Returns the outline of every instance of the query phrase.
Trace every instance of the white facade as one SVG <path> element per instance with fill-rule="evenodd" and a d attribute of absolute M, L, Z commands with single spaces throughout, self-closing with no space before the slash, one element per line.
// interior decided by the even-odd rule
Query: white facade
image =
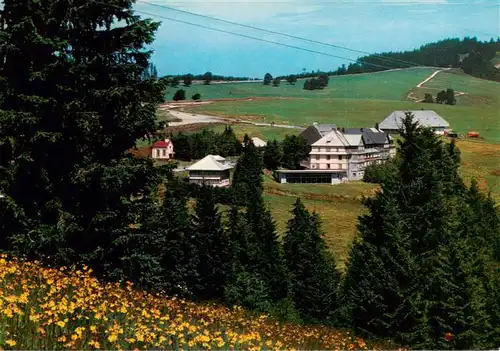
<path fill-rule="evenodd" d="M 361 130 L 359 134 L 345 134 L 335 128 L 333 130 L 311 145 L 311 150 L 308 160 L 301 164 L 311 170 L 319 170 L 340 172 L 345 171 L 345 178 L 348 180 L 359 180 L 363 178 L 364 170 L 368 165 L 380 163 L 394 156 L 396 151 L 390 137 L 386 136 L 384 132 L 374 129 L 369 129 L 369 135 L 376 135 L 378 140 L 370 140 L 371 145 L 364 140 Z M 384 136 L 378 134 L 382 132 Z M 381 140 L 385 140 L 384 144 Z"/>
<path fill-rule="evenodd" d="M 158 141 L 152 145 L 152 157 L 153 159 L 162 160 L 168 160 L 174 158 L 174 149 L 173 144 L 170 139 L 166 139 L 163 141 Z"/>
<path fill-rule="evenodd" d="M 209 155 L 192 165 L 186 169 L 189 173 L 189 182 L 193 184 L 206 185 L 217 187 L 225 187 L 230 185 L 230 171 L 233 167 L 231 165 L 227 164 L 225 159 L 218 155 Z"/>

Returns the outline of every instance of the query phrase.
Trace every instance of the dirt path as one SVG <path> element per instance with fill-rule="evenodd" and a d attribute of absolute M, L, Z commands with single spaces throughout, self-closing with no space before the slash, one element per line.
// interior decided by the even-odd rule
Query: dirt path
<path fill-rule="evenodd" d="M 424 84 L 425 84 L 431 80 L 437 75 L 441 72 L 446 71 L 448 71 L 452 68 L 445 68 L 443 69 L 439 69 L 434 72 L 428 77 L 417 85 L 415 88 L 422 88 Z M 413 88 L 407 96 L 407 99 L 414 100 L 416 104 L 417 103 L 420 103 L 424 101 L 423 99 L 418 99 L 414 94 Z M 458 91 L 454 93 L 455 97 L 466 95 L 466 93 Z M 440 89 L 435 89 L 438 90 Z"/>
<path fill-rule="evenodd" d="M 267 126 L 280 128 L 297 129 L 304 129 L 303 127 L 290 125 L 283 125 L 279 124 L 269 123 L 254 122 L 237 118 L 226 118 L 218 117 L 207 115 L 177 111 L 169 110 L 170 114 L 176 118 L 180 119 L 180 122 L 170 122 L 168 126 L 173 127 L 188 125 L 193 124 L 218 123 L 230 123 L 249 124 L 257 126 Z"/>
<path fill-rule="evenodd" d="M 448 68 L 446 69 L 440 69 L 434 72 L 428 77 L 423 81 L 419 83 L 416 87 L 416 88 L 420 88 L 426 83 L 432 79 L 438 74 L 443 71 L 448 70 L 450 69 Z"/>

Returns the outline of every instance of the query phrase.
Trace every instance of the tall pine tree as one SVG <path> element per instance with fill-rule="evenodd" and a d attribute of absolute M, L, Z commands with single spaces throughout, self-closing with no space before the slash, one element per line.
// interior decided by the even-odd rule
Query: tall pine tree
<path fill-rule="evenodd" d="M 281 166 L 281 161 L 283 156 L 283 152 L 280 144 L 275 140 L 273 140 L 268 142 L 266 146 L 264 147 L 263 160 L 264 167 L 269 170 L 273 171 L 277 169 Z"/>
<path fill-rule="evenodd" d="M 345 301 L 351 325 L 360 331 L 381 337 L 394 337 L 401 342 L 427 348 L 460 347 L 485 347 L 485 338 L 478 330 L 489 330 L 489 316 L 485 313 L 487 302 L 485 295 L 486 279 L 487 263 L 484 259 L 486 250 L 472 239 L 468 225 L 462 225 L 471 216 L 463 202 L 463 186 L 457 174 L 457 150 L 453 150 L 454 146 L 443 145 L 430 130 L 420 128 L 409 113 L 403 122 L 402 137 L 399 147 L 400 160 L 397 171 L 382 181 L 380 193 L 366 203 L 370 214 L 360 217 L 359 229 L 361 237 L 352 250 L 344 285 Z M 455 343 L 443 344 L 447 332 L 455 339 Z"/>
<path fill-rule="evenodd" d="M 0 43 L 0 74 L 3 86 L 0 101 L 0 177 L 8 205 L 0 230 L 4 236 L 16 235 L 15 248 L 29 256 L 63 264 L 85 262 L 102 274 L 119 269 L 121 256 L 126 249 L 120 244 L 136 231 L 131 225 L 137 222 L 146 202 L 153 200 L 160 178 L 151 161 L 138 159 L 125 152 L 135 147 L 136 140 L 157 131 L 156 106 L 163 101 L 163 85 L 159 80 L 141 79 L 151 53 L 145 48 L 152 42 L 159 23 L 143 19 L 133 13 L 133 0 L 83 3 L 76 7 L 71 0 L 51 2 L 4 0 L 1 12 Z M 121 24 L 116 26 L 117 17 Z"/>
<path fill-rule="evenodd" d="M 259 257 L 259 248 L 256 240 L 246 219 L 239 210 L 237 206 L 233 205 L 230 210 L 227 229 L 228 235 L 231 244 L 231 276 L 225 290 L 225 298 L 228 303 L 234 305 L 239 305 L 249 309 L 265 312 L 269 311 L 271 307 L 271 301 L 269 295 L 269 290 L 259 273 L 257 264 Z"/>
<path fill-rule="evenodd" d="M 193 254 L 193 259 L 196 263 L 196 270 L 197 274 L 194 280 L 190 284 L 190 289 L 193 293 L 194 297 L 200 299 L 218 299 L 223 296 L 224 290 L 230 270 L 229 259 L 230 259 L 229 244 L 224 228 L 221 221 L 221 215 L 216 204 L 212 188 L 203 186 L 199 191 L 195 207 L 195 213 L 193 217 L 193 230 L 192 234 L 189 238 L 195 248 Z"/>
<path fill-rule="evenodd" d="M 274 303 L 284 299 L 288 296 L 288 282 L 286 278 L 286 273 L 281 244 L 278 237 L 275 223 L 261 196 L 253 196 L 253 200 L 248 205 L 246 215 L 246 220 L 250 227 L 254 242 L 255 248 L 252 252 L 255 256 L 250 258 L 255 270 L 260 274 L 260 277 L 269 291 L 269 297 Z"/>
<path fill-rule="evenodd" d="M 263 182 L 262 178 L 263 162 L 261 153 L 255 146 L 249 137 L 245 135 L 244 145 L 241 156 L 236 165 L 233 177 L 232 186 L 235 192 L 237 198 L 241 203 L 245 203 L 258 201 L 257 198 L 261 196 L 263 189 Z"/>
<path fill-rule="evenodd" d="M 321 232 L 320 220 L 317 214 L 310 214 L 298 198 L 292 210 L 293 217 L 288 223 L 288 231 L 284 239 L 284 255 L 290 277 L 290 281 L 292 300 L 302 319 L 309 322 L 329 322 L 333 321 L 338 305 L 338 292 L 340 275 L 336 268 L 335 262 L 328 252 Z"/>
<path fill-rule="evenodd" d="M 458 350 L 477 349 L 484 349 L 488 347 L 487 341 L 488 333 L 491 329 L 490 322 L 490 317 L 487 310 L 487 299 L 482 277 L 476 277 L 476 268 L 484 263 L 474 261 L 481 258 L 473 252 L 474 246 L 468 243 L 468 239 L 453 238 L 447 245 L 443 245 L 437 249 L 437 260 L 433 271 L 427 278 L 429 282 L 423 290 L 422 301 L 418 302 L 420 319 L 413 330 L 409 339 L 413 348 L 421 349 Z"/>
<path fill-rule="evenodd" d="M 189 220 L 187 205 L 187 194 L 183 189 L 183 185 L 179 180 L 172 176 L 167 183 L 164 195 L 164 199 L 161 210 L 156 212 L 146 223 L 153 234 L 150 238 L 147 238 L 138 245 L 143 245 L 148 253 L 155 253 L 159 260 L 162 270 L 157 278 L 161 279 L 154 288 L 159 288 L 173 294 L 178 294 L 183 295 L 188 294 L 187 288 L 187 284 L 189 277 L 196 276 L 196 268 L 191 262 L 190 251 L 187 241 L 192 234 L 193 229 Z M 150 240 L 153 238 L 157 238 L 157 240 Z"/>
<path fill-rule="evenodd" d="M 356 240 L 351 250 L 344 281 L 343 303 L 344 307 L 343 317 L 347 319 L 346 326 L 351 327 L 368 336 L 374 337 L 395 338 L 399 332 L 409 332 L 413 324 L 411 311 L 412 307 L 407 298 L 412 290 L 415 273 L 415 263 L 410 251 L 410 239 L 404 230 L 404 223 L 405 219 L 398 210 L 397 200 L 399 181 L 394 174 L 387 177 L 381 185 L 381 191 L 372 199 L 365 200 L 365 206 L 370 213 L 360 217 L 358 226 L 359 236 Z"/>

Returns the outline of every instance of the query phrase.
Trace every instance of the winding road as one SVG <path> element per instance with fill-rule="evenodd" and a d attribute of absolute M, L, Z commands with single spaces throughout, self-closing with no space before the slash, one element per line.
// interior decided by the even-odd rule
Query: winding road
<path fill-rule="evenodd" d="M 226 118 L 200 114 L 190 113 L 178 111 L 170 110 L 169 113 L 173 116 L 181 120 L 180 122 L 169 122 L 168 125 L 173 127 L 178 126 L 193 124 L 204 123 L 215 123 L 236 122 L 242 124 L 249 124 L 257 126 L 266 126 L 282 128 L 295 129 L 304 129 L 303 127 L 297 126 L 277 124 L 272 123 L 254 122 L 246 120 L 231 118 Z"/>

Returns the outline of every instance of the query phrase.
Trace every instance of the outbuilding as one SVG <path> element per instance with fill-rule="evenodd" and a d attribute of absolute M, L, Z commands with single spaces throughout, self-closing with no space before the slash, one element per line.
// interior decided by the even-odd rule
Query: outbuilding
<path fill-rule="evenodd" d="M 380 129 L 389 133 L 399 133 L 402 127 L 402 124 L 407 112 L 411 112 L 414 116 L 414 120 L 422 127 L 427 127 L 434 131 L 436 134 L 443 135 L 446 129 L 450 128 L 450 124 L 443 118 L 434 111 L 430 110 L 420 110 L 406 111 L 398 110 L 394 111 L 379 124 Z"/>
<path fill-rule="evenodd" d="M 166 138 L 168 139 L 158 141 L 154 143 L 151 149 L 153 159 L 162 160 L 166 160 L 173 159 L 174 157 L 174 149 L 173 144 L 170 139 Z"/>

